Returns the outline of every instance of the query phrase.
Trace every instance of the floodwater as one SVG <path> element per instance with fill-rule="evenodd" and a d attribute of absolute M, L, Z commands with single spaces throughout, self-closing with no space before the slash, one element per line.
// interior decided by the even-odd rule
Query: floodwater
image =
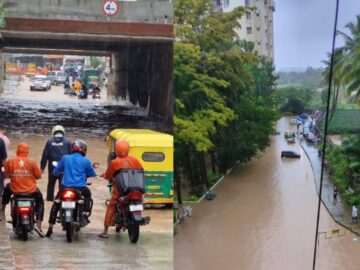
<path fill-rule="evenodd" d="M 0 124 L 12 132 L 41 133 L 49 133 L 49 128 L 60 123 L 73 133 L 89 133 L 99 135 L 103 134 L 114 128 L 147 128 L 165 131 L 171 130 L 160 119 L 150 115 L 147 109 L 132 105 L 124 100 L 118 100 L 107 98 L 106 89 L 102 89 L 101 99 L 78 99 L 77 97 L 65 95 L 63 86 L 52 86 L 50 90 L 46 91 L 30 91 L 30 79 L 24 76 L 9 76 L 5 83 L 5 88 L 4 93 L 0 98 Z"/>
<path fill-rule="evenodd" d="M 98 177 L 87 180 L 92 183 L 90 188 L 94 202 L 93 211 L 90 219 L 91 223 L 79 232 L 72 243 L 67 243 L 65 233 L 59 224 L 55 224 L 53 237 L 41 239 L 36 233 L 29 236 L 29 240 L 25 243 L 17 238 L 12 231 L 11 225 L 7 223 L 17 269 L 157 269 L 173 269 L 173 249 L 172 210 L 160 208 L 149 208 L 144 211 L 144 216 L 150 216 L 151 220 L 149 225 L 141 227 L 140 239 L 136 245 L 130 243 L 127 232 L 116 233 L 112 227 L 109 231 L 111 237 L 107 240 L 96 237 L 103 229 L 105 210 L 105 202 L 110 196 L 107 186 L 107 181 Z M 34 159 L 40 164 L 41 155 L 53 125 L 61 123 L 65 126 L 67 138 L 71 141 L 78 138 L 83 139 L 87 142 L 89 159 L 93 162 L 99 162 L 100 166 L 97 170 L 98 175 L 104 172 L 107 166 L 108 147 L 103 140 L 110 126 L 107 122 L 113 120 L 122 127 L 143 127 L 151 128 L 156 121 L 152 121 L 145 113 L 141 113 L 140 109 L 128 107 L 118 108 L 107 101 L 79 100 L 63 95 L 63 90 L 61 86 L 53 87 L 49 92 L 30 92 L 28 88 L 28 81 L 26 80 L 14 85 L 14 91 L 7 91 L 0 99 L 0 115 L 1 123 L 8 129 L 6 134 L 11 141 L 8 157 L 15 156 L 17 143 L 24 141 L 30 145 L 30 157 Z M 37 183 L 45 198 L 47 182 L 47 169 Z M 45 212 L 43 226 L 43 231 L 47 230 L 47 222 L 52 203 L 45 201 Z M 76 119 L 78 115 L 89 115 L 80 121 Z M 8 209 L 6 213 L 7 220 L 11 220 Z M 57 100 L 52 102 L 51 97 Z"/>
<path fill-rule="evenodd" d="M 259 269 L 268 270 L 297 270 L 312 269 L 315 240 L 316 219 L 318 200 L 310 164 L 298 142 L 293 145 L 288 145 L 283 137 L 284 131 L 290 128 L 288 118 L 282 118 L 279 122 L 277 128 L 282 134 L 272 138 L 271 145 L 261 157 L 253 160 L 245 166 L 239 166 L 232 171 L 215 190 L 217 195 L 214 201 L 206 201 L 194 206 L 192 215 L 179 228 L 175 237 L 174 252 L 174 265 L 176 270 L 187 269 L 236 269 L 255 270 Z M 320 235 L 316 260 L 316 269 L 327 269 L 346 270 L 359 269 L 360 261 L 360 241 L 348 231 L 335 223 L 326 210 L 322 206 L 319 232 L 329 233 Z M 285 149 L 294 150 L 302 154 L 300 159 L 280 159 L 280 152 Z M 329 232 L 339 229 L 340 236 Z"/>

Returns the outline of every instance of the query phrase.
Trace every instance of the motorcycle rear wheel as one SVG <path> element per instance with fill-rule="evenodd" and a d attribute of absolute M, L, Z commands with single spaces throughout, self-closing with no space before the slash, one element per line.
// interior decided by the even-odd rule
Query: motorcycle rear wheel
<path fill-rule="evenodd" d="M 27 241 L 28 239 L 28 233 L 26 225 L 22 225 L 22 239 L 23 241 Z"/>
<path fill-rule="evenodd" d="M 138 241 L 140 232 L 139 225 L 133 221 L 129 221 L 128 233 L 130 241 L 133 243 L 136 243 Z"/>
<path fill-rule="evenodd" d="M 66 222 L 65 227 L 66 233 L 66 237 L 68 242 L 72 242 L 72 240 L 74 232 L 74 227 L 73 227 L 71 222 Z"/>

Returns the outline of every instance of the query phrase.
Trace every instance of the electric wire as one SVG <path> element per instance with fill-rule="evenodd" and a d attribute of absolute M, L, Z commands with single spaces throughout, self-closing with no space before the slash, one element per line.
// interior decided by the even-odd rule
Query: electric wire
<path fill-rule="evenodd" d="M 325 120 L 324 133 L 324 142 L 322 148 L 321 170 L 320 181 L 320 185 L 318 197 L 318 203 L 317 216 L 316 227 L 315 242 L 313 260 L 313 270 L 315 270 L 316 264 L 317 245 L 318 241 L 319 227 L 320 216 L 321 202 L 322 193 L 323 177 L 324 168 L 325 152 L 327 140 L 328 123 L 330 103 L 330 97 L 332 82 L 333 71 L 334 61 L 334 55 L 336 38 L 337 28 L 338 15 L 339 5 L 339 0 L 336 0 L 335 18 L 333 35 L 332 44 L 331 58 L 329 75 L 328 84 L 328 88 L 327 93 L 328 91 L 326 110 Z M 337 102 L 334 99 L 333 102 Z"/>

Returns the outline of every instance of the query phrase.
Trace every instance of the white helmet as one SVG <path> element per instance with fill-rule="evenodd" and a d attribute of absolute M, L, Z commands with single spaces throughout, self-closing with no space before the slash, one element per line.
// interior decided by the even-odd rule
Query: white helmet
<path fill-rule="evenodd" d="M 53 137 L 55 134 L 55 133 L 60 132 L 64 135 L 65 135 L 65 131 L 64 127 L 60 125 L 57 125 L 53 127 L 52 132 Z"/>

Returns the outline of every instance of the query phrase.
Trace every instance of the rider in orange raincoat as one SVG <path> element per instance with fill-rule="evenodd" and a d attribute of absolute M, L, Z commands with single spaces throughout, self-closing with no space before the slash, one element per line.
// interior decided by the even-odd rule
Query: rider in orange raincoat
<path fill-rule="evenodd" d="M 37 188 L 36 184 L 36 180 L 41 178 L 41 171 L 36 162 L 32 159 L 28 157 L 29 151 L 29 146 L 25 143 L 19 143 L 17 147 L 17 156 L 7 160 L 5 166 L 5 178 L 10 178 L 11 182 L 5 186 L 3 193 L 2 210 L 4 211 L 6 206 L 9 202 L 12 194 L 29 193 L 35 200 L 35 211 L 37 214 L 37 227 L 41 232 L 41 224 L 43 219 L 44 213 L 44 202 L 43 197 L 41 191 Z"/>
<path fill-rule="evenodd" d="M 120 139 L 115 142 L 115 150 L 117 157 L 116 159 L 112 160 L 105 173 L 100 176 L 108 180 L 113 180 L 114 173 L 119 170 L 126 168 L 139 169 L 143 169 L 143 167 L 136 157 L 128 156 L 128 154 L 130 147 L 127 141 Z M 98 236 L 104 238 L 108 238 L 108 228 L 112 225 L 112 221 L 114 217 L 117 203 L 119 199 L 120 195 L 118 189 L 116 185 L 116 181 L 113 181 L 114 187 L 113 186 L 112 196 L 107 209 L 104 222 L 104 231 Z"/>

